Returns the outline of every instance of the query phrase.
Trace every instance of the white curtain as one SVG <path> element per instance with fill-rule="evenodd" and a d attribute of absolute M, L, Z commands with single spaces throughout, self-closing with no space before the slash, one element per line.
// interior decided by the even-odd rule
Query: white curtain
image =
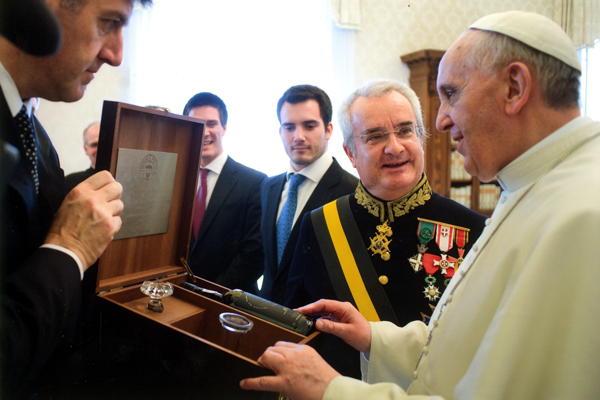
<path fill-rule="evenodd" d="M 361 0 L 330 0 L 330 8 L 335 22 L 338 27 L 342 28 L 360 30 L 361 28 Z"/>
<path fill-rule="evenodd" d="M 600 46 L 593 47 L 600 42 L 600 0 L 554 0 L 554 19 L 572 39 L 577 49 L 582 66 L 580 97 L 581 112 L 595 120 L 600 120 L 600 64 Z"/>
<path fill-rule="evenodd" d="M 190 97 L 201 91 L 209 91 L 221 97 L 227 105 L 229 116 L 224 143 L 225 151 L 239 162 L 272 175 L 285 171 L 289 163 L 278 134 L 279 124 L 276 112 L 277 101 L 286 89 L 295 84 L 311 84 L 321 87 L 333 98 L 336 90 L 332 69 L 331 38 L 331 22 L 328 18 L 328 3 L 322 0 L 301 0 L 296 1 L 264 0 L 257 1 L 235 0 L 202 1 L 194 0 L 155 0 L 152 8 L 136 10 L 130 24 L 130 35 L 135 38 L 126 48 L 133 52 L 127 56 L 132 62 L 129 86 L 134 92 L 132 102 L 140 106 L 153 105 L 166 107 L 179 114 Z M 341 133 L 336 125 L 329 149 L 338 160 L 348 159 L 341 148 Z"/>
<path fill-rule="evenodd" d="M 571 37 L 577 49 L 589 47 L 594 47 L 600 38 L 600 0 L 554 0 L 554 19 L 567 33 Z"/>

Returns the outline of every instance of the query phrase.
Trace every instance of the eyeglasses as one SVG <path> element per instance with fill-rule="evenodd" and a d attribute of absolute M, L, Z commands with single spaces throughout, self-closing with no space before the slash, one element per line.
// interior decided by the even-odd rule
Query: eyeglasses
<path fill-rule="evenodd" d="M 424 132 L 424 126 L 413 125 L 411 122 L 410 124 L 402 125 L 396 128 L 398 130 L 386 132 L 381 128 L 376 128 L 366 131 L 362 134 L 353 136 L 355 138 L 360 138 L 366 144 L 370 146 L 376 146 L 387 143 L 390 133 L 393 133 L 397 139 L 402 140 L 409 139 L 416 135 L 417 136 Z"/>

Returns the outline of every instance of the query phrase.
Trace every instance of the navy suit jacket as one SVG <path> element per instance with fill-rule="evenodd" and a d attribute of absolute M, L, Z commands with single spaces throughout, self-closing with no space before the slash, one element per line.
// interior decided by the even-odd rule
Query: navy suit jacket
<path fill-rule="evenodd" d="M 40 248 L 55 214 L 65 196 L 64 174 L 59 165 L 57 154 L 50 140 L 38 121 L 34 118 L 39 179 L 39 196 L 35 192 L 33 178 L 24 155 L 24 150 L 17 128 L 4 97 L 0 94 L 0 138 L 17 149 L 22 156 L 10 171 L 2 171 L 4 186 L 1 190 L 1 228 L 2 247 L 0 275 L 1 281 L 0 375 L 2 379 L 0 398 L 16 398 L 22 389 L 31 389 L 31 383 L 63 339 L 72 335 L 76 330 L 81 304 L 81 284 L 79 268 L 71 257 L 59 251 Z"/>
<path fill-rule="evenodd" d="M 358 179 L 343 169 L 335 159 L 321 179 L 302 211 L 292 229 L 279 266 L 277 264 L 277 243 L 276 230 L 277 214 L 282 191 L 286 180 L 286 173 L 269 178 L 264 181 L 261 188 L 261 206 L 262 212 L 261 229 L 263 240 L 265 257 L 264 278 L 260 292 L 260 296 L 279 304 L 284 302 L 288 273 L 293 257 L 300 230 L 300 223 L 305 214 L 330 202 L 342 196 L 354 192 L 358 183 Z"/>
<path fill-rule="evenodd" d="M 238 163 L 229 156 L 220 174 L 210 199 L 196 239 L 191 238 L 188 263 L 195 275 L 232 289 L 240 289 L 258 294 L 257 280 L 262 274 L 264 259 L 260 227 L 261 214 L 260 201 L 260 186 L 267 175 Z"/>

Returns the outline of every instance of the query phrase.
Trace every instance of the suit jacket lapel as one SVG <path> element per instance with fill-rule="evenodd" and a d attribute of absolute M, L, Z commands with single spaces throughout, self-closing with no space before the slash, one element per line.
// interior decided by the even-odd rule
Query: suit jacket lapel
<path fill-rule="evenodd" d="M 38 143 L 38 150 L 41 155 L 38 159 L 38 171 L 40 182 L 40 205 L 43 206 L 43 201 L 47 201 L 51 211 L 49 213 L 52 217 L 60 206 L 66 194 L 66 190 L 63 170 L 60 167 L 57 153 L 45 131 L 35 116 L 33 119 Z M 52 222 L 51 221 L 42 221 L 46 223 Z"/>
<path fill-rule="evenodd" d="M 212 222 L 219 211 L 225 200 L 237 182 L 235 175 L 237 173 L 237 169 L 234 164 L 232 159 L 228 157 L 219 176 L 212 194 L 201 225 L 196 242 L 198 242 L 209 228 Z"/>
<path fill-rule="evenodd" d="M 266 204 L 270 206 L 265 211 L 265 216 L 264 220 L 266 225 L 264 231 L 268 236 L 263 238 L 263 241 L 271 243 L 271 259 L 277 261 L 277 245 L 276 224 L 278 208 L 281 195 L 285 182 L 286 172 L 273 178 L 270 183 L 267 193 L 268 198 Z M 274 268 L 278 268 L 276 264 Z"/>
<path fill-rule="evenodd" d="M 47 204 L 49 210 L 41 215 L 53 216 L 65 197 L 64 174 L 59 165 L 58 156 L 45 131 L 37 119 L 33 117 L 33 125 L 36 141 L 36 151 L 38 155 L 38 170 L 40 185 L 40 196 L 35 195 L 35 187 L 28 165 L 22 160 L 16 165 L 8 184 L 19 194 L 27 208 L 30 218 L 34 211 L 35 206 L 41 199 L 43 207 Z M 0 96 L 2 100 L 0 115 L 2 122 L 2 136 L 4 140 L 17 148 L 20 154 L 23 154 L 23 146 L 17 128 L 4 97 Z M 35 221 L 44 225 L 51 221 Z"/>

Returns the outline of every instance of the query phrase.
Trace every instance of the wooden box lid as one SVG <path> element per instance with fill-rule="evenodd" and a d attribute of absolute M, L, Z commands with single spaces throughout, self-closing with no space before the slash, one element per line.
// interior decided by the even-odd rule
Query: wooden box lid
<path fill-rule="evenodd" d="M 113 240 L 99 259 L 96 293 L 141 282 L 145 280 L 169 275 L 185 271 L 181 265 L 180 258 L 187 258 L 189 247 L 194 200 L 197 184 L 205 121 L 200 119 L 177 115 L 164 111 L 117 102 L 105 101 L 103 107 L 97 157 L 96 170 L 108 170 L 115 177 L 119 148 L 176 153 L 177 159 L 172 199 L 167 233 Z"/>

